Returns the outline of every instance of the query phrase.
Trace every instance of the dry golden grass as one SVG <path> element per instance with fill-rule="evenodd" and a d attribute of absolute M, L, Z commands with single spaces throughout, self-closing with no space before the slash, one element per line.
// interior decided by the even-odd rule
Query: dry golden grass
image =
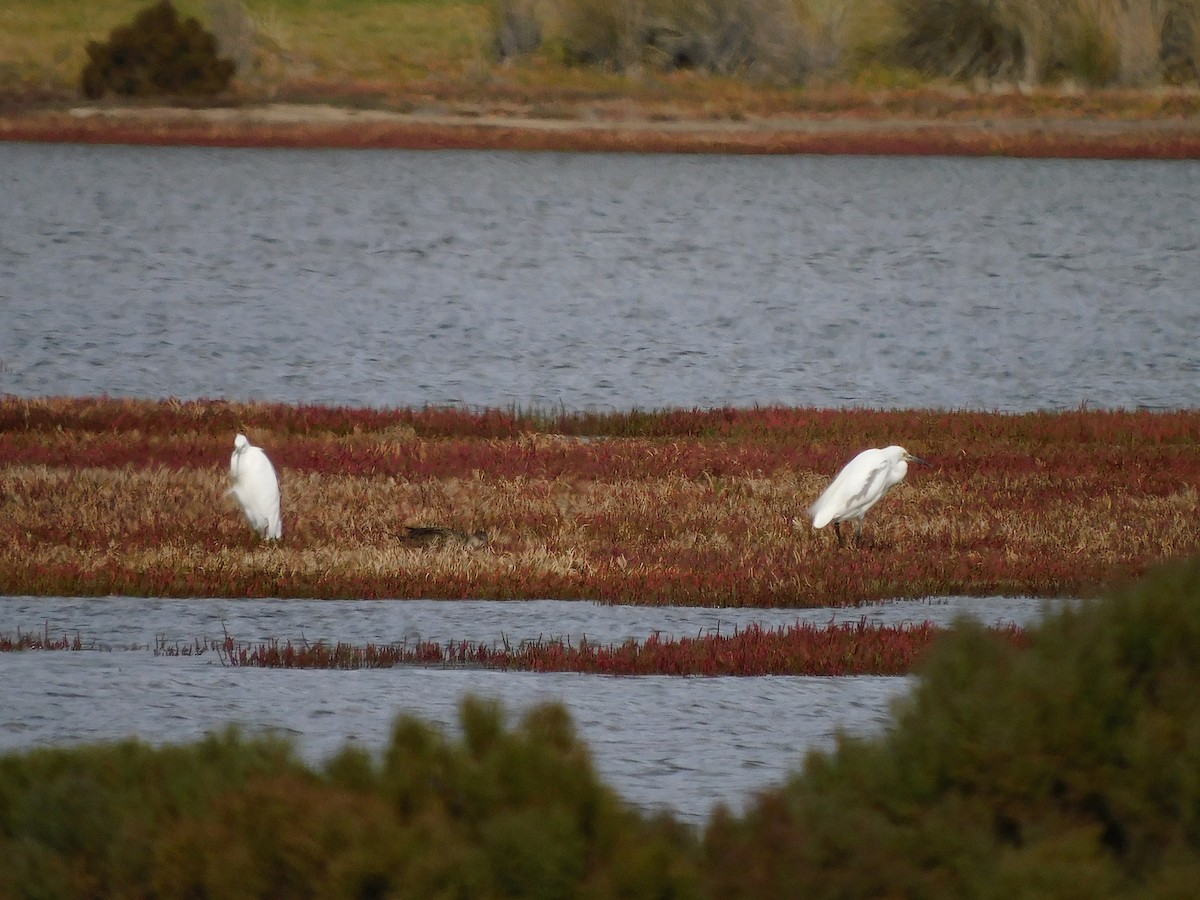
<path fill-rule="evenodd" d="M 551 433 L 556 423 L 513 422 L 506 438 L 500 420 L 461 414 L 440 424 L 404 414 L 295 411 L 201 403 L 184 408 L 124 401 L 7 401 L 0 440 L 7 462 L 0 466 L 0 593 L 436 597 L 585 597 L 617 602 L 795 606 L 954 593 L 1078 594 L 1159 561 L 1199 550 L 1200 413 L 1162 417 L 1084 412 L 1042 417 L 814 411 L 805 428 L 828 441 L 797 433 L 806 411 L 739 415 L 731 412 L 722 438 L 704 434 L 722 417 L 702 413 L 588 421 L 595 430 L 633 428 L 662 435 L 579 438 Z M 830 530 L 813 532 L 803 513 L 846 458 L 896 428 L 936 468 L 916 470 L 867 516 L 867 546 L 839 548 Z M 284 539 L 277 544 L 260 544 L 225 493 L 230 435 L 245 421 L 263 423 L 247 429 L 277 463 L 283 491 Z M 487 531 L 490 543 L 474 551 L 455 541 L 427 547 L 404 542 L 406 524 Z"/>

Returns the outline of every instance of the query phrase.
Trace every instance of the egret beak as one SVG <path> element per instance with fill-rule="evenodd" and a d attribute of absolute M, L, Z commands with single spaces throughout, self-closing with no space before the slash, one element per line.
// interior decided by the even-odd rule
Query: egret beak
<path fill-rule="evenodd" d="M 910 454 L 906 454 L 905 459 L 911 462 L 915 462 L 926 467 L 933 468 L 932 464 L 921 458 Z"/>

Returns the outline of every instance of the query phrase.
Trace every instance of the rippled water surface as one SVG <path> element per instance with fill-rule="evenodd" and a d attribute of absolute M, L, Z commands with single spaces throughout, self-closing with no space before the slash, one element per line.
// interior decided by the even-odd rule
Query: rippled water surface
<path fill-rule="evenodd" d="M 770 157 L 92 147 L 0 144 L 0 390 L 27 396 L 52 394 L 211 397 L 386 406 L 437 404 L 582 409 L 787 405 L 1024 409 L 1099 406 L 1193 407 L 1200 373 L 1200 265 L 1194 211 L 1200 207 L 1200 163 L 907 158 Z"/>
<path fill-rule="evenodd" d="M 233 722 L 253 730 L 271 728 L 290 736 L 306 759 L 318 764 L 348 742 L 378 750 L 385 745 L 395 716 L 407 712 L 456 732 L 458 705 L 465 693 L 497 698 L 515 715 L 541 701 L 565 703 L 607 783 L 644 808 L 669 808 L 691 823 L 703 823 L 718 801 L 738 810 L 754 791 L 781 782 L 810 749 L 829 749 L 837 732 L 876 734 L 888 724 L 890 702 L 908 691 L 909 678 L 850 677 L 844 678 L 777 677 L 737 678 L 609 677 L 413 667 L 357 671 L 296 671 L 224 668 L 215 654 L 158 658 L 151 650 L 161 638 L 169 645 L 229 634 L 242 641 L 287 640 L 367 642 L 472 640 L 488 644 L 551 637 L 613 644 L 655 633 L 674 638 L 731 631 L 757 622 L 774 629 L 800 621 L 949 622 L 964 614 L 992 623 L 1029 624 L 1048 607 L 1028 598 L 955 598 L 867 606 L 849 610 L 780 610 L 616 607 L 584 602 L 205 600 L 0 597 L 0 633 L 35 632 L 79 637 L 94 650 L 0 653 L 0 751 L 136 736 L 155 743 L 190 740 Z"/>

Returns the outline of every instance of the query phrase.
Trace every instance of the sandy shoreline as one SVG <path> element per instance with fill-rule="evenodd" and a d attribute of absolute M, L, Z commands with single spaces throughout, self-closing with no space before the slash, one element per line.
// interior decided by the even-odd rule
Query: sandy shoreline
<path fill-rule="evenodd" d="M 258 147 L 539 150 L 544 151 L 734 153 L 763 154 L 999 155 L 1016 157 L 1200 159 L 1200 120 L 1190 117 L 1142 119 L 1101 119 L 1060 116 L 1008 117 L 983 115 L 961 118 L 875 117 L 847 114 L 777 116 L 731 120 L 623 118 L 546 119 L 522 115 L 421 112 L 406 113 L 317 104 L 268 104 L 198 109 L 171 107 L 90 107 L 24 111 L 0 115 L 0 140 L 19 141 Z"/>

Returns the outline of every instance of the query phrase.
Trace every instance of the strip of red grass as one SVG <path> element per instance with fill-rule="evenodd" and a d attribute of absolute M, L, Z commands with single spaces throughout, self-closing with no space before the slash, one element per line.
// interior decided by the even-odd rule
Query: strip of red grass
<path fill-rule="evenodd" d="M 727 676 L 792 675 L 828 676 L 845 675 L 900 675 L 909 673 L 944 630 L 930 624 L 870 627 L 863 619 L 859 623 L 822 626 L 801 623 L 773 630 L 756 625 L 733 633 L 665 641 L 657 632 L 644 641 L 629 640 L 619 645 L 599 645 L 582 640 L 577 646 L 560 640 L 525 641 L 515 647 L 488 645 L 469 641 L 382 645 L 377 644 L 264 642 L 246 644 L 226 634 L 223 639 L 170 644 L 160 639 L 154 649 L 155 656 L 177 657 L 216 652 L 223 665 L 234 667 L 349 670 L 417 666 L 465 667 L 506 670 L 621 675 Z M 18 631 L 16 639 L 0 633 L 0 652 L 95 649 L 95 644 L 85 645 L 80 637 L 52 639 L 48 631 L 42 636 Z M 1021 644 L 1026 638 L 1021 628 L 993 629 L 1000 638 Z"/>
<path fill-rule="evenodd" d="M 65 650 L 80 651 L 86 649 L 96 649 L 94 644 L 85 645 L 78 633 L 74 638 L 70 638 L 65 635 L 60 638 L 52 638 L 47 627 L 42 635 L 26 632 L 17 631 L 16 638 L 6 634 L 0 634 L 0 652 L 16 652 L 30 650 Z"/>
<path fill-rule="evenodd" d="M 911 672 L 943 630 L 927 622 L 917 625 L 869 625 L 863 619 L 859 623 L 823 626 L 800 623 L 778 629 L 764 629 L 758 625 L 726 635 L 712 635 L 668 641 L 655 634 L 643 641 L 627 641 L 617 646 L 582 642 L 576 646 L 560 641 L 528 641 L 517 647 L 490 647 L 467 641 L 445 644 L 422 642 L 413 647 L 343 644 L 304 644 L 280 643 L 238 644 L 230 638 L 216 646 L 225 665 L 273 668 L 387 668 L 400 665 L 465 666 L 539 672 L 575 672 L 621 676 L 668 674 L 675 676 L 765 676 L 779 673 L 794 676 L 846 676 L 851 673 L 890 677 Z M 1025 630 L 1010 626 L 991 630 L 1000 639 L 1020 644 L 1026 641 Z"/>
<path fill-rule="evenodd" d="M 755 625 L 735 633 L 665 641 L 656 633 L 643 642 L 631 640 L 619 645 L 571 644 L 557 640 L 523 642 L 518 646 L 489 646 L 469 641 L 448 643 L 422 642 L 412 645 L 294 644 L 290 641 L 241 644 L 229 636 L 209 644 L 226 666 L 302 669 L 361 669 L 416 665 L 618 675 L 731 676 L 794 675 L 823 676 L 864 675 L 894 676 L 910 673 L 944 630 L 927 622 L 918 625 L 870 626 L 863 620 L 857 623 L 821 626 L 802 623 L 774 630 Z M 1020 645 L 1026 641 L 1025 631 L 1015 626 L 991 629 L 1000 638 Z M 160 644 L 158 655 L 188 655 L 205 649 L 199 645 L 173 648 Z"/>
<path fill-rule="evenodd" d="M 160 638 L 154 649 L 155 656 L 192 656 L 214 651 L 225 666 L 235 667 L 338 670 L 389 668 L 400 666 L 431 666 L 615 675 L 732 676 L 792 675 L 821 676 L 868 675 L 891 676 L 909 674 L 945 630 L 928 623 L 873 627 L 865 621 L 823 626 L 802 623 L 770 630 L 756 624 L 730 634 L 668 640 L 655 633 L 644 641 L 629 640 L 619 645 L 540 640 L 497 646 L 468 641 L 381 645 L 377 644 L 264 642 L 243 644 L 227 634 L 222 639 L 170 644 Z M 0 633 L 0 651 L 95 649 L 79 637 L 51 639 L 48 631 L 42 636 L 18 632 L 16 639 Z M 1021 645 L 1026 641 L 1026 632 L 1015 626 L 990 629 L 1000 639 Z"/>

